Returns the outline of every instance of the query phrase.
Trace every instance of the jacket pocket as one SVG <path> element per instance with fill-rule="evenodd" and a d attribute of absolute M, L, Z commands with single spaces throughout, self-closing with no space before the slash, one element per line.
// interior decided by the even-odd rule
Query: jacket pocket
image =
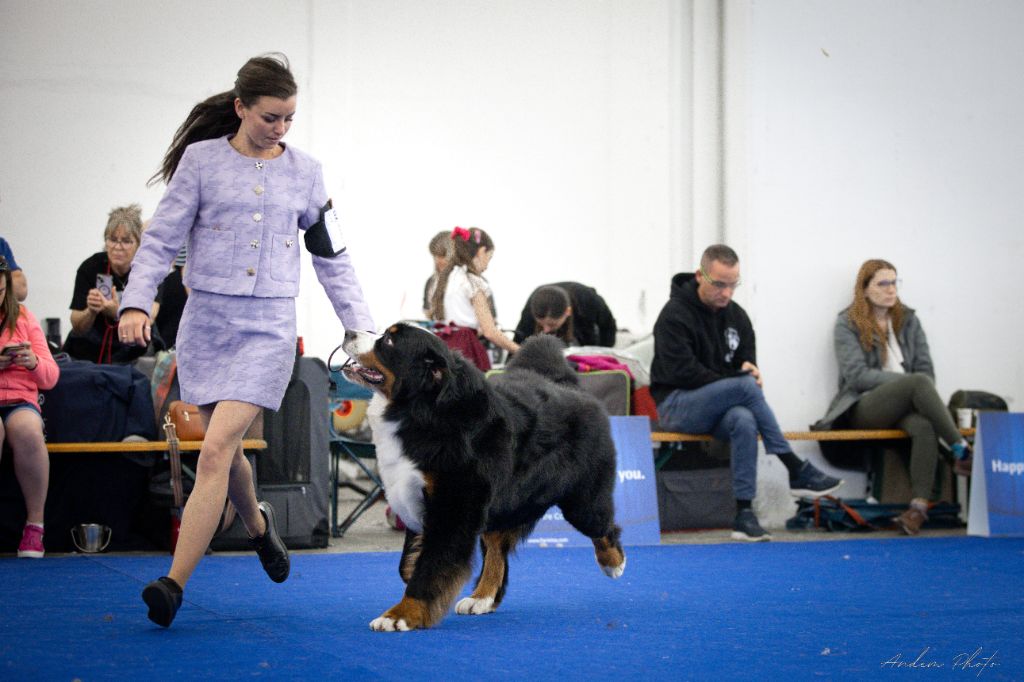
<path fill-rule="evenodd" d="M 231 276 L 235 246 L 235 234 L 232 230 L 221 228 L 197 228 L 193 238 L 195 246 L 194 252 L 190 254 L 190 266 L 196 274 L 223 278 L 227 278 Z"/>
<path fill-rule="evenodd" d="M 300 262 L 300 243 L 297 233 L 271 233 L 271 276 L 273 280 L 281 282 L 295 282 L 299 280 Z"/>

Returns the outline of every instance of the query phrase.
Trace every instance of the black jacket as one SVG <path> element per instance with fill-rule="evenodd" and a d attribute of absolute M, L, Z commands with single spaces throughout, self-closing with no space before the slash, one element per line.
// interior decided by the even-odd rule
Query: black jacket
<path fill-rule="evenodd" d="M 594 288 L 575 282 L 560 282 L 549 286 L 557 286 L 567 291 L 572 309 L 572 322 L 574 339 L 565 339 L 562 334 L 555 334 L 569 345 L 614 347 L 616 337 L 617 323 L 607 304 Z M 530 309 L 530 298 L 528 300 L 514 334 L 514 341 L 519 344 L 536 333 L 536 324 Z"/>
<path fill-rule="evenodd" d="M 723 378 L 738 376 L 743 362 L 756 363 L 755 335 L 747 314 L 737 303 L 731 302 L 722 310 L 712 310 L 698 298 L 696 280 L 693 273 L 679 273 L 672 278 L 670 299 L 663 308 L 654 327 L 655 350 L 651 370 L 651 393 L 656 403 L 660 403 L 675 389 L 695 389 Z"/>

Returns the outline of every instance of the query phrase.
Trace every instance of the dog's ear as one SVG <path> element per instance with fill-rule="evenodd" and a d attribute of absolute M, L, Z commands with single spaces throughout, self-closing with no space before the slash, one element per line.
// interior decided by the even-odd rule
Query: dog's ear
<path fill-rule="evenodd" d="M 432 388 L 436 389 L 442 387 L 446 374 L 450 367 L 448 358 L 432 349 L 428 349 L 425 353 L 422 359 L 422 364 L 424 383 L 426 384 L 423 388 Z"/>
<path fill-rule="evenodd" d="M 459 354 L 453 354 L 449 365 L 444 371 L 436 403 L 436 407 L 441 410 L 454 409 L 464 410 L 466 402 L 478 402 L 478 393 L 483 390 L 484 379 L 483 374 L 479 372 L 464 358 Z"/>

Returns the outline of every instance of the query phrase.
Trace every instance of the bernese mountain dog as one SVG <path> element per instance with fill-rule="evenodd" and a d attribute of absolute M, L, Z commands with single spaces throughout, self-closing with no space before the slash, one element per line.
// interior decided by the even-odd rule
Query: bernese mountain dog
<path fill-rule="evenodd" d="M 558 505 L 566 521 L 593 541 L 598 564 L 609 577 L 621 577 L 626 561 L 614 515 L 613 493 L 616 471 L 616 456 L 607 415 L 599 401 L 580 390 L 574 373 L 561 354 L 561 342 L 550 336 L 531 337 L 510 361 L 505 372 L 486 379 L 483 373 L 427 330 L 408 324 L 395 324 L 378 337 L 364 332 L 347 332 L 342 348 L 351 358 L 342 370 L 347 378 L 375 391 L 367 413 L 373 430 L 378 464 L 388 502 L 408 528 L 398 572 L 407 586 L 402 599 L 369 624 L 377 632 L 431 627 L 442 619 L 468 579 L 478 537 L 482 555 L 481 570 L 472 594 L 457 602 L 457 614 L 482 614 L 494 611 L 502 601 L 508 584 L 508 557 L 551 506 Z"/>

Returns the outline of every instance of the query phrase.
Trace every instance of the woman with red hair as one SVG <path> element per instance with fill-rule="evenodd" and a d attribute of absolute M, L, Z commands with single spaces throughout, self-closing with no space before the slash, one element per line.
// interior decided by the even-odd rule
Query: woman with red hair
<path fill-rule="evenodd" d="M 907 510 L 895 520 L 906 534 L 915 535 L 927 519 L 928 501 L 932 494 L 940 455 L 939 438 L 945 443 L 955 457 L 957 473 L 969 473 L 970 448 L 959 432 L 935 387 L 933 366 L 925 333 L 913 309 L 903 305 L 898 296 L 899 279 L 894 265 L 880 258 L 865 261 L 858 272 L 852 304 L 840 313 L 834 327 L 835 350 L 840 372 L 839 389 L 825 416 L 814 428 L 822 430 L 837 428 L 870 429 L 901 428 L 911 437 L 910 477 L 913 497 Z"/>

